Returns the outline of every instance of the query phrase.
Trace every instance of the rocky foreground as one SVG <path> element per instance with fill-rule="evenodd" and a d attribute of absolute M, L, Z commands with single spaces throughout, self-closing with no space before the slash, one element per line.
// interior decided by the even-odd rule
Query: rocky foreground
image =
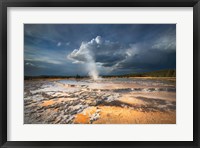
<path fill-rule="evenodd" d="M 53 80 L 48 79 L 44 80 L 25 80 L 24 101 L 24 123 L 27 124 L 176 124 L 176 83 L 175 78 L 129 78 L 127 79 L 104 79 L 99 81 L 85 80 L 87 79 L 79 80 L 71 79 L 61 80 L 57 79 Z"/>

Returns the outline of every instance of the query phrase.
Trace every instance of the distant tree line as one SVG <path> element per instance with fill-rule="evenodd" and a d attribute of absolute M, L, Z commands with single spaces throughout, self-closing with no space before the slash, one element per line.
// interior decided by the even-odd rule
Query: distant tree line
<path fill-rule="evenodd" d="M 106 78 L 111 77 L 176 77 L 176 70 L 172 69 L 169 69 L 165 70 L 160 70 L 148 72 L 140 73 L 127 74 L 121 75 L 108 75 L 102 76 Z"/>
<path fill-rule="evenodd" d="M 148 72 L 140 73 L 129 74 L 119 75 L 104 75 L 100 77 L 107 78 L 112 78 L 129 77 L 176 77 L 176 70 L 172 69 L 168 69 L 166 70 L 160 70 Z M 52 76 L 48 75 L 34 76 L 25 76 L 24 79 L 27 80 L 37 79 L 44 78 L 66 78 L 64 79 L 74 78 L 78 79 L 85 78 L 89 78 L 89 76 L 81 76 L 77 74 L 78 75 L 72 76 Z"/>
<path fill-rule="evenodd" d="M 146 73 L 142 74 L 145 76 L 158 77 L 176 77 L 176 70 L 170 69 L 168 70 L 160 70 Z"/>

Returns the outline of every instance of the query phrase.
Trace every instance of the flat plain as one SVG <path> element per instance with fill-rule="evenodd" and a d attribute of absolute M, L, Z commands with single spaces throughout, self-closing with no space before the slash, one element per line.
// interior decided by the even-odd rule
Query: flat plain
<path fill-rule="evenodd" d="M 25 80 L 24 85 L 24 123 L 27 124 L 176 124 L 176 78 L 172 77 L 128 77 L 126 78 L 101 78 L 95 81 L 89 78 L 77 79 L 73 78 L 65 79 L 41 79 Z"/>

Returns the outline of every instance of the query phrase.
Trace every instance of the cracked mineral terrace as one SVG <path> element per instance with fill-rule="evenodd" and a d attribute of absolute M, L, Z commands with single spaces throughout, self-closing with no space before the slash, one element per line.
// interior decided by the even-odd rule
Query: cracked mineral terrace
<path fill-rule="evenodd" d="M 174 78 L 107 78 L 96 81 L 88 79 L 58 79 L 54 80 L 50 79 L 25 80 L 24 95 L 24 123 L 27 124 L 176 124 L 176 79 Z"/>

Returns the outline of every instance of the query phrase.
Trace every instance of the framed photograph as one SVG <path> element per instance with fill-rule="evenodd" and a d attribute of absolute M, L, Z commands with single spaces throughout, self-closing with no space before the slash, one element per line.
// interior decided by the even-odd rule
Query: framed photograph
<path fill-rule="evenodd" d="M 199 64 L 200 6 L 199 0 L 166 0 L 162 1 L 156 0 L 124 0 L 93 1 L 89 0 L 30 0 L 26 1 L 20 0 L 2 0 L 0 6 L 1 14 L 1 58 L 1 68 L 0 127 L 1 147 L 57 147 L 112 147 L 116 146 L 121 147 L 200 147 L 199 142 L 199 95 L 198 91 L 199 85 Z"/>

